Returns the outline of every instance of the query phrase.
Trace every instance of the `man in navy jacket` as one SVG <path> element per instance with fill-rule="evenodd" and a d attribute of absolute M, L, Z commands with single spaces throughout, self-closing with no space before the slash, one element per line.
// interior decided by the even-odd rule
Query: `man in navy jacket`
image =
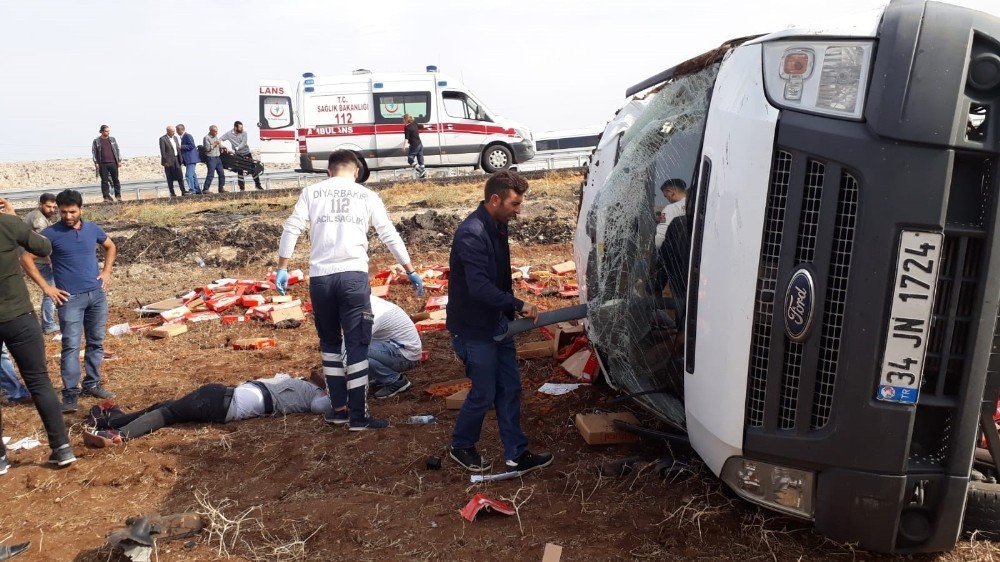
<path fill-rule="evenodd" d="M 486 183 L 483 203 L 457 228 L 450 253 L 449 298 L 447 309 L 447 327 L 451 334 L 453 348 L 466 367 L 466 376 L 471 379 L 472 387 L 460 411 L 452 437 L 450 457 L 465 468 L 474 472 L 488 471 L 492 466 L 476 449 L 485 416 L 491 405 L 495 407 L 500 437 L 503 444 L 507 470 L 523 473 L 550 465 L 554 457 L 549 453 L 534 454 L 527 449 L 527 439 L 520 426 L 520 374 L 513 340 L 494 341 L 494 336 L 506 332 L 506 324 L 518 313 L 530 318 L 537 318 L 537 306 L 513 296 L 507 223 L 519 213 L 528 184 L 524 178 L 514 172 L 500 171 L 490 176 Z"/>
<path fill-rule="evenodd" d="M 181 158 L 185 167 L 186 183 L 192 194 L 201 194 L 202 192 L 196 173 L 196 166 L 200 161 L 200 157 L 197 144 L 192 134 L 186 132 L 186 127 L 182 124 L 178 124 L 176 128 L 178 134 L 181 138 Z"/>

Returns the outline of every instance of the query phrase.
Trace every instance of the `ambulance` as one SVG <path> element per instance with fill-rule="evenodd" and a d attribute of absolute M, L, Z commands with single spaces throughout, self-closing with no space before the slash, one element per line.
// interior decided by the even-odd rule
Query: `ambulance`
<path fill-rule="evenodd" d="M 527 128 L 493 113 L 459 80 L 438 72 L 437 66 L 427 66 L 425 72 L 384 74 L 361 69 L 349 75 L 318 77 L 308 71 L 294 88 L 286 81 L 264 80 L 259 83 L 259 121 L 262 163 L 299 163 L 304 171 L 323 171 L 330 152 L 341 149 L 353 150 L 362 162 L 361 182 L 367 178 L 371 170 L 408 167 L 403 130 L 403 116 L 410 113 L 422 127 L 420 133 L 426 167 L 471 166 L 491 173 L 531 159 L 536 151 L 532 134 Z"/>

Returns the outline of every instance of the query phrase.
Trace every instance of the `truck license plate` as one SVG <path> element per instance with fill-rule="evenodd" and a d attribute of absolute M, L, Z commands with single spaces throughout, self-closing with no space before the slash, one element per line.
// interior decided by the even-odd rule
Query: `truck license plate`
<path fill-rule="evenodd" d="M 879 386 L 876 395 L 879 400 L 903 403 L 916 403 L 922 376 L 940 263 L 940 254 L 943 237 L 941 233 L 905 231 L 901 233 L 892 303 Z"/>

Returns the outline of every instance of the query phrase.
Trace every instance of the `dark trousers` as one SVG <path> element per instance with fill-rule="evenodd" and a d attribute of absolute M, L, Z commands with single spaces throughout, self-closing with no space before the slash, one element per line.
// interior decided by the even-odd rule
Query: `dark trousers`
<path fill-rule="evenodd" d="M 242 191 L 245 189 L 244 174 L 243 170 L 237 170 L 237 182 L 240 190 Z M 258 174 L 252 174 L 256 189 L 263 189 Z M 249 153 L 245 154 L 237 154 L 237 156 L 244 159 L 252 162 L 252 155 Z"/>
<path fill-rule="evenodd" d="M 475 446 L 479 440 L 485 416 L 491 405 L 495 407 L 499 433 L 504 449 L 505 460 L 515 460 L 527 447 L 527 438 L 520 426 L 520 403 L 521 383 L 514 342 L 510 339 L 499 342 L 492 340 L 474 340 L 452 334 L 451 339 L 456 355 L 465 364 L 466 374 L 473 384 L 460 410 L 452 436 L 452 448 L 465 449 Z"/>
<path fill-rule="evenodd" d="M 424 162 L 423 147 L 421 143 L 416 146 L 410 145 L 407 156 L 407 161 L 409 165 L 413 165 L 416 159 L 419 169 L 424 167 Z"/>
<path fill-rule="evenodd" d="M 174 186 L 173 185 L 175 181 L 177 182 L 182 195 L 187 193 L 184 182 L 182 170 L 179 161 L 177 163 L 171 166 L 164 166 L 164 169 L 170 195 L 171 196 L 175 196 Z"/>
<path fill-rule="evenodd" d="M 113 188 L 115 197 L 121 197 L 121 187 L 119 179 L 117 163 L 109 163 L 105 162 L 100 164 L 98 168 L 100 173 L 102 194 L 106 198 L 111 196 L 111 189 Z"/>
<path fill-rule="evenodd" d="M 50 448 L 55 449 L 70 443 L 62 414 L 60 404 L 48 375 L 42 331 L 36 316 L 32 311 L 6 322 L 0 322 L 0 343 L 6 345 L 30 393 L 45 428 Z M 0 442 L 0 456 L 7 454 L 5 448 Z M 2 413 L 0 413 L 0 434 L 2 434 Z"/>
<path fill-rule="evenodd" d="M 218 192 L 222 193 L 224 190 L 225 180 L 224 169 L 220 157 L 213 157 L 209 156 L 207 159 L 207 176 L 202 191 L 204 194 L 209 192 L 213 177 L 217 173 L 218 175 Z"/>
<path fill-rule="evenodd" d="M 355 422 L 367 419 L 368 354 L 372 331 L 373 317 L 370 301 L 370 287 L 367 274 L 360 272 L 344 272 L 310 278 L 310 295 L 313 306 L 315 323 L 319 338 L 324 371 L 332 405 L 335 410 L 348 406 L 350 421 Z"/>
<path fill-rule="evenodd" d="M 123 438 L 130 439 L 145 435 L 164 427 L 180 423 L 195 422 L 209 422 L 224 423 L 232 400 L 233 388 L 213 383 L 204 385 L 178 399 L 159 402 L 137 412 L 115 416 L 107 421 L 103 428 L 119 429 Z"/>

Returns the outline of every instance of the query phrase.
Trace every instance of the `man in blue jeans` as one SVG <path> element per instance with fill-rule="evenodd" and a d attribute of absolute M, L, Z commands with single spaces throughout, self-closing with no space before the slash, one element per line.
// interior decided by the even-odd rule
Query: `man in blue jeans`
<path fill-rule="evenodd" d="M 18 377 L 5 344 L 0 349 L 0 390 L 9 402 L 22 404 L 31 402 L 30 394 L 28 390 L 22 383 Z"/>
<path fill-rule="evenodd" d="M 80 366 L 79 355 L 81 334 L 86 336 L 85 365 L 86 375 L 83 381 L 82 393 L 103 399 L 113 398 L 114 394 L 101 387 L 100 368 L 104 353 L 103 348 L 108 310 L 105 291 L 110 283 L 112 268 L 116 255 L 115 245 L 102 229 L 94 223 L 82 220 L 83 201 L 80 192 L 68 189 L 58 194 L 57 202 L 62 220 L 41 233 L 52 242 L 51 258 L 55 285 L 48 284 L 34 265 L 34 257 L 26 253 L 21 262 L 28 276 L 49 296 L 57 303 L 59 320 L 62 333 L 61 371 L 63 382 L 63 412 L 77 411 L 80 392 Z M 97 245 L 105 249 L 105 261 L 103 269 L 99 268 L 96 252 Z"/>
<path fill-rule="evenodd" d="M 389 398 L 407 390 L 412 386 L 410 380 L 402 373 L 418 366 L 422 355 L 422 343 L 415 326 L 407 313 L 397 305 L 373 295 L 371 299 L 371 307 L 374 319 L 368 354 L 369 369 L 372 373 L 375 387 L 374 395 L 376 399 Z"/>
<path fill-rule="evenodd" d="M 185 181 L 191 193 L 196 194 L 201 194 L 202 192 L 196 173 L 196 167 L 200 160 L 200 156 L 197 145 L 192 134 L 186 132 L 186 128 L 182 123 L 176 126 L 177 135 L 181 137 L 181 160 L 185 167 Z"/>
<path fill-rule="evenodd" d="M 450 457 L 469 471 L 480 472 L 491 469 L 491 462 L 483 458 L 476 448 L 487 411 L 494 406 L 507 470 L 523 473 L 547 466 L 554 460 L 551 453 L 534 454 L 527 449 L 528 440 L 520 425 L 520 403 L 521 383 L 514 342 L 510 338 L 497 342 L 493 337 L 506 332 L 506 324 L 518 313 L 529 318 L 537 318 L 537 306 L 522 301 L 513 295 L 508 237 L 508 222 L 518 214 L 528 185 L 524 177 L 509 171 L 501 171 L 491 175 L 485 184 L 484 199 L 477 209 L 462 222 L 456 231 L 450 253 L 449 294 L 446 323 L 457 356 L 465 364 L 467 377 L 471 379 L 472 386 L 458 416 L 452 438 Z"/>
<path fill-rule="evenodd" d="M 362 167 L 357 156 L 349 150 L 332 151 L 327 162 L 329 179 L 304 188 L 291 214 L 285 223 L 279 246 L 275 286 L 284 295 L 288 280 L 287 266 L 300 234 L 308 229 L 311 243 L 309 289 L 320 346 L 323 368 L 333 410 L 325 419 L 332 424 L 347 424 L 351 432 L 389 427 L 387 421 L 370 417 L 367 406 L 369 360 L 368 356 L 374 318 L 370 298 L 368 243 L 367 233 L 371 227 L 404 269 L 420 295 L 424 294 L 422 280 L 413 268 L 405 246 L 389 217 L 382 201 L 377 193 L 355 182 Z"/>
<path fill-rule="evenodd" d="M 44 193 L 40 196 L 38 207 L 30 212 L 23 218 L 24 222 L 30 226 L 35 233 L 40 233 L 57 222 L 59 218 L 55 195 L 51 193 Z M 47 335 L 58 332 L 59 328 L 55 313 L 55 305 L 52 299 L 46 295 L 43 295 L 41 305 L 41 321 L 43 333 Z M 49 284 L 54 284 L 49 257 L 37 259 L 35 263 L 42 276 Z"/>

